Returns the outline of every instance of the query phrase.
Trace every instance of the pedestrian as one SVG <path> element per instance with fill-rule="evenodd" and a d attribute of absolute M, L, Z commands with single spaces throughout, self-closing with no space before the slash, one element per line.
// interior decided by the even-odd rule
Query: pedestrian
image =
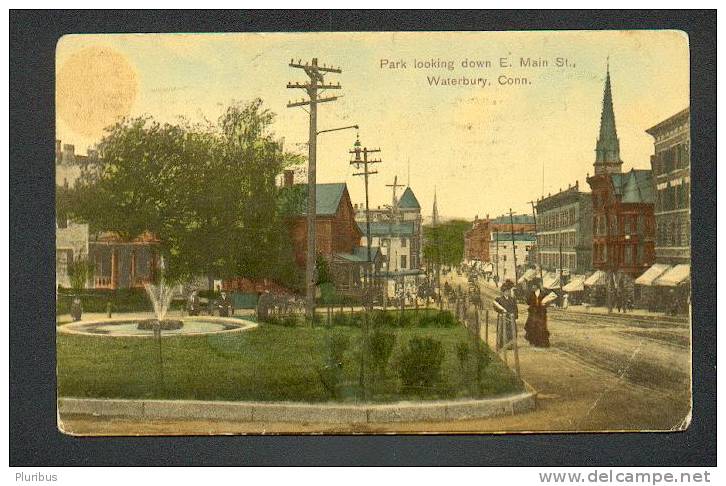
<path fill-rule="evenodd" d="M 79 296 L 74 296 L 71 306 L 70 311 L 72 317 L 74 321 L 80 321 L 82 317 L 82 305 Z"/>
<path fill-rule="evenodd" d="M 200 314 L 201 306 L 201 302 L 197 291 L 195 288 L 191 293 L 188 299 L 187 306 L 187 311 L 189 316 L 196 316 Z"/>
<path fill-rule="evenodd" d="M 497 320 L 497 350 L 511 347 L 516 334 L 516 321 L 518 317 L 518 310 L 517 303 L 513 295 L 514 284 L 512 280 L 506 279 L 502 285 L 501 290 L 501 296 L 496 298 L 493 302 L 493 308 L 498 313 Z"/>
<path fill-rule="evenodd" d="M 527 298 L 528 310 L 528 317 L 525 326 L 525 338 L 533 347 L 550 347 L 549 338 L 550 334 L 547 327 L 547 307 L 556 300 L 557 296 L 554 292 L 543 288 L 538 284 L 529 294 Z"/>

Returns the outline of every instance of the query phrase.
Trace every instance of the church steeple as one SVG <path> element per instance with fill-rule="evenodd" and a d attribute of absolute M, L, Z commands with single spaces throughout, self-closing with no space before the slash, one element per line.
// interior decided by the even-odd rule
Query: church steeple
<path fill-rule="evenodd" d="M 436 188 L 434 188 L 434 197 L 432 213 L 432 224 L 435 228 L 437 226 L 439 217 L 438 212 L 437 203 L 436 192 Z"/>
<path fill-rule="evenodd" d="M 620 173 L 622 164 L 620 157 L 619 146 L 614 113 L 608 60 L 602 107 L 601 119 L 599 136 L 596 146 L 596 160 L 594 164 L 595 171 L 595 175 L 606 173 Z"/>

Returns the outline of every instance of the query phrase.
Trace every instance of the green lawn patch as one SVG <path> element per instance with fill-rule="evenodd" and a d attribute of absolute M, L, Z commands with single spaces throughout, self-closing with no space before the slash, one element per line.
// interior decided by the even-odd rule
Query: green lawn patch
<path fill-rule="evenodd" d="M 308 327 L 262 324 L 258 328 L 245 332 L 204 336 L 183 336 L 162 338 L 163 377 L 159 374 L 157 341 L 150 338 L 108 338 L 92 336 L 58 335 L 57 346 L 59 395 L 76 397 L 220 400 L 297 401 L 318 402 L 334 400 L 353 403 L 362 396 L 359 380 L 363 331 L 353 325 Z M 370 355 L 367 362 L 371 368 L 366 374 L 366 395 L 369 400 L 383 402 L 403 400 L 458 398 L 495 395 L 518 391 L 521 387 L 511 372 L 482 344 L 484 365 L 480 380 L 476 379 L 476 355 L 472 340 L 464 327 L 397 327 L 382 324 L 378 330 L 396 336 L 388 363 L 382 370 L 374 367 Z M 401 362 L 409 362 L 403 356 L 414 338 L 429 338 L 440 342 L 443 355 L 439 379 L 430 386 L 402 386 L 400 370 Z M 341 362 L 335 369 L 334 391 L 330 385 L 330 361 Z M 336 343 L 341 343 L 337 360 L 329 359 Z M 461 353 L 462 343 L 468 343 L 471 353 Z"/>

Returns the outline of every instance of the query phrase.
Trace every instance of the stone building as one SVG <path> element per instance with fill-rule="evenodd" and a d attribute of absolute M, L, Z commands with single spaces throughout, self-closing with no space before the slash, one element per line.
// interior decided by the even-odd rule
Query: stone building
<path fill-rule="evenodd" d="M 655 223 L 656 229 L 655 258 L 658 263 L 674 265 L 679 264 L 690 264 L 691 253 L 690 248 L 690 110 L 687 108 L 645 131 L 654 138 L 654 153 L 651 157 L 651 164 L 655 188 Z"/>
<path fill-rule="evenodd" d="M 81 172 L 85 165 L 97 161 L 99 157 L 97 149 L 88 149 L 87 155 L 83 155 L 75 153 L 75 146 L 72 144 L 62 144 L 60 140 L 55 140 L 55 171 L 56 185 L 68 187 L 72 187 L 80 176 Z"/>
<path fill-rule="evenodd" d="M 538 258 L 544 270 L 562 270 L 564 274 L 584 274 L 592 268 L 592 199 L 589 193 L 581 191 L 577 180 L 575 185 L 557 193 L 538 200 L 536 204 L 537 218 L 537 248 L 539 252 Z"/>
<path fill-rule="evenodd" d="M 490 234 L 489 249 L 490 258 L 494 266 L 494 275 L 498 276 L 499 283 L 508 279 L 514 280 L 522 276 L 525 268 L 530 260 L 529 253 L 534 250 L 536 236 L 534 232 L 525 232 L 517 233 L 494 231 Z"/>
<path fill-rule="evenodd" d="M 611 286 L 619 286 L 623 276 L 635 278 L 655 262 L 654 239 L 655 235 L 653 178 L 650 170 L 634 170 L 623 173 L 613 107 L 610 74 L 608 69 L 605 83 L 599 137 L 596 144 L 595 175 L 586 179 L 591 189 L 593 218 L 592 227 L 593 236 L 592 256 L 594 268 L 609 273 Z"/>
<path fill-rule="evenodd" d="M 153 281 L 157 275 L 159 259 L 158 252 L 159 240 L 150 234 L 145 233 L 138 237 L 130 240 L 124 239 L 113 233 L 90 234 L 88 225 L 69 222 L 63 225 L 56 225 L 56 286 L 69 288 L 71 283 L 68 271 L 68 264 L 73 261 L 86 260 L 92 265 L 92 272 L 84 287 L 91 289 L 105 289 L 142 288 L 145 283 Z"/>

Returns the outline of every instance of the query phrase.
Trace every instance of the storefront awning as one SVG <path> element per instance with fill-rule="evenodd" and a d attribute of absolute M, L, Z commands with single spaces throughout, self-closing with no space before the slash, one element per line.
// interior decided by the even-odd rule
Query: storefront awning
<path fill-rule="evenodd" d="M 655 280 L 653 284 L 657 286 L 675 287 L 687 281 L 690 276 L 690 264 L 680 264 L 671 268 Z"/>
<path fill-rule="evenodd" d="M 651 286 L 656 279 L 661 276 L 671 268 L 671 266 L 664 264 L 660 264 L 656 263 L 648 269 L 634 281 L 635 284 L 640 285 Z"/>
<path fill-rule="evenodd" d="M 568 292 L 580 292 L 584 291 L 584 287 L 585 277 L 584 275 L 572 275 L 569 283 L 568 283 L 563 287 L 563 291 Z"/>
<path fill-rule="evenodd" d="M 543 288 L 553 290 L 551 289 L 556 289 L 560 288 L 560 277 L 558 273 L 550 272 L 546 272 L 543 277 Z"/>
<path fill-rule="evenodd" d="M 531 268 L 526 270 L 524 274 L 518 279 L 518 283 L 528 282 L 534 279 L 537 275 L 537 271 Z"/>
<path fill-rule="evenodd" d="M 601 270 L 597 270 L 584 281 L 584 286 L 607 286 L 607 274 Z"/>

